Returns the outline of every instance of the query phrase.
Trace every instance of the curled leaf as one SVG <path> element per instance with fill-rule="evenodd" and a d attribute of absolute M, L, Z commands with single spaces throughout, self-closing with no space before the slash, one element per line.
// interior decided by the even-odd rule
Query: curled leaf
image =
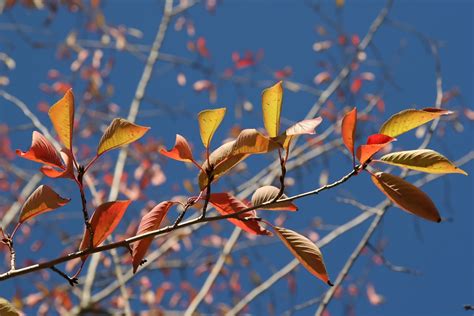
<path fill-rule="evenodd" d="M 167 150 L 163 148 L 160 149 L 160 153 L 165 156 L 172 159 L 180 161 L 189 162 L 193 162 L 194 160 L 192 152 L 188 142 L 187 141 L 184 137 L 178 134 L 177 133 L 174 147 L 170 150 Z"/>
<path fill-rule="evenodd" d="M 395 152 L 387 154 L 381 157 L 379 161 L 384 163 L 428 173 L 458 173 L 466 175 L 468 174 L 464 171 L 456 166 L 444 156 L 437 152 L 429 149 L 417 149 L 419 150 L 414 150 Z"/>
<path fill-rule="evenodd" d="M 211 195 L 209 201 L 216 209 L 221 215 L 226 215 L 239 212 L 249 207 L 244 203 L 228 193 L 216 193 Z M 258 221 L 254 220 L 247 220 L 243 221 L 236 218 L 228 218 L 229 221 L 243 230 L 249 233 L 257 235 L 271 235 L 271 232 L 263 228 Z M 252 218 L 256 216 L 254 211 L 249 211 L 238 215 L 238 218 L 244 219 L 247 218 Z"/>
<path fill-rule="evenodd" d="M 113 201 L 104 203 L 97 207 L 90 220 L 91 227 L 94 234 L 92 247 L 97 247 L 115 230 L 131 202 L 130 200 L 125 200 L 121 201 Z M 79 247 L 80 251 L 90 248 L 90 238 L 89 231 L 85 229 L 81 243 Z M 86 256 L 81 259 L 85 261 Z"/>
<path fill-rule="evenodd" d="M 170 201 L 164 201 L 157 205 L 146 214 L 143 217 L 140 222 L 136 236 L 158 229 L 169 209 L 174 203 Z M 136 272 L 144 257 L 149 247 L 152 242 L 154 237 L 149 237 L 140 240 L 134 243 L 132 248 L 133 266 L 133 273 Z"/>
<path fill-rule="evenodd" d="M 17 310 L 15 306 L 6 299 L 2 297 L 0 297 L 0 315 L 5 316 L 19 316 L 21 315 L 19 311 Z"/>
<path fill-rule="evenodd" d="M 252 204 L 255 206 L 261 205 L 261 204 L 272 201 L 279 195 L 280 189 L 274 186 L 263 186 L 256 190 L 252 196 Z M 289 201 L 286 202 L 274 203 L 261 207 L 260 209 L 272 210 L 293 211 L 297 211 L 298 207 Z M 284 193 L 279 199 L 288 198 Z"/>
<path fill-rule="evenodd" d="M 30 195 L 23 205 L 20 214 L 19 223 L 22 223 L 31 218 L 46 212 L 51 211 L 65 205 L 71 200 L 63 198 L 47 185 L 41 185 Z"/>
<path fill-rule="evenodd" d="M 62 99 L 57 102 L 49 109 L 48 114 L 52 122 L 53 126 L 61 141 L 67 149 L 72 150 L 72 142 L 74 119 L 74 97 L 72 89 L 68 89 Z"/>
<path fill-rule="evenodd" d="M 298 135 L 311 134 L 309 135 L 315 134 L 315 128 L 320 125 L 322 121 L 322 117 L 317 117 L 317 118 L 305 120 L 299 122 L 293 125 L 286 130 L 284 134 L 280 135 L 276 140 L 281 146 L 287 150 L 290 144 L 292 137 Z"/>
<path fill-rule="evenodd" d="M 357 108 L 354 107 L 351 111 L 347 112 L 344 116 L 341 125 L 341 133 L 343 141 L 346 147 L 352 155 L 354 158 L 354 145 L 355 135 L 357 123 Z"/>
<path fill-rule="evenodd" d="M 137 140 L 143 136 L 149 129 L 149 127 L 140 126 L 121 118 L 115 118 L 105 131 L 102 137 L 99 142 L 98 150 L 97 151 L 97 155 L 101 155 L 105 152 L 116 148 L 133 142 Z"/>
<path fill-rule="evenodd" d="M 226 112 L 226 108 L 217 108 L 219 109 L 205 110 L 201 111 L 198 115 L 198 119 L 201 139 L 203 144 L 205 148 L 208 148 L 214 134 L 217 129 L 221 123 L 224 117 Z"/>
<path fill-rule="evenodd" d="M 411 109 L 405 110 L 398 113 L 389 118 L 381 127 L 379 133 L 387 135 L 392 137 L 396 137 L 399 135 L 411 130 L 432 120 L 444 115 L 452 114 L 452 112 L 444 109 L 432 108 L 426 108 L 421 110 Z"/>
<path fill-rule="evenodd" d="M 280 122 L 280 118 L 282 102 L 283 95 L 282 80 L 271 87 L 264 90 L 262 94 L 262 106 L 264 125 L 270 137 L 277 137 L 279 133 Z"/>
<path fill-rule="evenodd" d="M 333 285 L 329 279 L 326 269 L 321 251 L 314 243 L 304 236 L 294 231 L 282 227 L 274 226 L 273 227 L 278 237 L 282 240 L 285 245 L 300 262 L 308 271 L 324 282 L 331 286 Z"/>
<path fill-rule="evenodd" d="M 267 153 L 274 150 L 278 148 L 278 144 L 267 137 L 263 135 L 255 129 L 243 129 L 240 133 L 234 143 L 230 154 L 233 156 L 241 154 L 256 154 Z"/>
<path fill-rule="evenodd" d="M 27 159 L 62 169 L 64 169 L 64 167 L 58 152 L 52 144 L 40 133 L 34 130 L 32 136 L 32 141 L 30 149 L 26 152 L 22 152 L 21 150 L 16 150 L 16 154 L 21 157 Z"/>
<path fill-rule="evenodd" d="M 410 213 L 431 221 L 440 222 L 441 220 L 438 210 L 428 195 L 415 186 L 399 177 L 387 173 L 379 172 L 370 177 L 378 189 L 400 208 Z"/>
<path fill-rule="evenodd" d="M 374 155 L 390 143 L 396 140 L 395 138 L 386 135 L 380 134 L 372 134 L 368 139 L 366 145 L 362 145 L 358 147 L 356 155 L 361 164 L 366 163 Z"/>
<path fill-rule="evenodd" d="M 41 172 L 45 175 L 51 178 L 69 178 L 74 179 L 74 175 L 73 158 L 71 151 L 65 148 L 61 149 L 61 154 L 62 158 L 66 165 L 67 166 L 62 169 L 56 169 L 50 166 L 44 166 L 40 168 Z"/>

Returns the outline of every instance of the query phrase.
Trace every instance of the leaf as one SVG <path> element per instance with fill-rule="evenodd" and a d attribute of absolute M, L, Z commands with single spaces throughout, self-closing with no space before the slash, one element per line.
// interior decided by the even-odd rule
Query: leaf
<path fill-rule="evenodd" d="M 94 234 L 93 238 L 92 247 L 97 247 L 115 230 L 131 202 L 130 200 L 123 200 L 121 201 L 112 201 L 104 203 L 97 207 L 90 220 L 91 227 Z M 90 248 L 90 238 L 89 231 L 85 229 L 81 243 L 79 247 L 80 252 L 89 248 Z M 82 257 L 83 262 L 87 256 Z"/>
<path fill-rule="evenodd" d="M 105 152 L 116 148 L 133 142 L 137 140 L 143 136 L 150 128 L 148 127 L 140 126 L 121 118 L 115 118 L 106 130 L 100 140 L 97 152 L 97 155 L 101 155 Z"/>
<path fill-rule="evenodd" d="M 343 141 L 346 147 L 352 155 L 354 158 L 354 147 L 355 135 L 357 123 L 357 108 L 354 107 L 351 111 L 347 112 L 344 116 L 341 125 L 341 133 Z"/>
<path fill-rule="evenodd" d="M 20 316 L 20 312 L 17 310 L 15 306 L 6 299 L 2 297 L 0 297 L 0 315 L 5 316 Z"/>
<path fill-rule="evenodd" d="M 382 156 L 379 161 L 384 163 L 428 173 L 458 173 L 468 175 L 465 171 L 457 167 L 445 157 L 438 152 L 428 149 L 421 149 L 417 150 L 414 150 L 395 152 Z"/>
<path fill-rule="evenodd" d="M 22 209 L 20 213 L 19 223 L 22 223 L 31 218 L 46 212 L 51 211 L 65 205 L 71 200 L 63 198 L 56 193 L 53 189 L 46 185 L 41 185 L 30 195 L 23 205 Z"/>
<path fill-rule="evenodd" d="M 146 214 L 143 217 L 140 222 L 136 236 L 158 229 L 169 209 L 174 203 L 170 201 L 164 201 L 157 205 Z M 133 272 L 134 274 L 137 270 L 154 238 L 155 237 L 149 237 L 140 240 L 134 243 L 132 248 L 133 266 Z"/>
<path fill-rule="evenodd" d="M 203 144 L 205 148 L 208 148 L 211 141 L 216 130 L 221 123 L 224 117 L 226 112 L 226 108 L 217 108 L 219 109 L 205 110 L 201 111 L 198 115 L 198 119 L 201 139 Z"/>
<path fill-rule="evenodd" d="M 366 145 L 362 145 L 358 147 L 356 155 L 358 159 L 362 165 L 368 161 L 371 157 L 390 143 L 397 139 L 386 135 L 380 134 L 374 134 L 368 137 Z"/>
<path fill-rule="evenodd" d="M 256 190 L 252 196 L 252 205 L 257 206 L 262 204 L 273 200 L 279 195 L 280 189 L 274 186 L 263 186 Z M 285 202 L 277 203 L 272 203 L 263 207 L 259 208 L 260 209 L 272 210 L 293 211 L 297 211 L 298 207 L 289 201 Z M 284 193 L 279 199 L 288 198 Z"/>
<path fill-rule="evenodd" d="M 293 125 L 286 130 L 284 134 L 280 135 L 275 141 L 279 143 L 283 147 L 287 150 L 290 144 L 292 137 L 298 135 L 311 134 L 309 135 L 315 134 L 315 128 L 320 125 L 322 121 L 322 117 L 317 117 L 317 118 L 305 120 L 299 122 Z"/>
<path fill-rule="evenodd" d="M 203 170 L 208 170 L 212 169 L 211 175 L 212 175 L 214 181 L 218 180 L 220 177 L 229 171 L 236 165 L 243 160 L 247 158 L 250 154 L 242 154 L 232 155 L 232 151 L 235 143 L 235 141 L 225 143 L 211 153 L 209 157 L 209 162 L 207 159 L 202 166 Z M 199 185 L 201 190 L 207 186 L 208 181 L 208 177 L 206 173 L 202 171 L 199 172 L 198 179 Z"/>
<path fill-rule="evenodd" d="M 22 152 L 21 150 L 16 150 L 16 154 L 21 157 L 30 160 L 59 168 L 64 170 L 64 167 L 58 152 L 52 144 L 40 133 L 34 130 L 32 136 L 32 141 L 30 149 L 26 152 Z"/>
<path fill-rule="evenodd" d="M 333 285 L 329 279 L 320 249 L 306 237 L 294 231 L 282 227 L 274 226 L 273 227 L 278 236 L 292 253 L 308 271 L 332 287 Z"/>
<path fill-rule="evenodd" d="M 243 129 L 240 133 L 233 145 L 230 155 L 247 154 L 256 154 L 267 153 L 276 149 L 279 147 L 278 144 L 267 137 L 263 135 L 255 129 Z"/>
<path fill-rule="evenodd" d="M 174 147 L 170 150 L 169 151 L 163 148 L 160 149 L 160 153 L 165 156 L 172 159 L 180 161 L 189 162 L 193 162 L 194 160 L 192 152 L 188 142 L 187 141 L 184 137 L 178 134 L 176 134 L 176 138 Z"/>
<path fill-rule="evenodd" d="M 279 133 L 280 122 L 280 118 L 282 102 L 283 95 L 282 80 L 271 87 L 264 90 L 262 94 L 262 106 L 264 125 L 270 137 L 277 137 Z"/>
<path fill-rule="evenodd" d="M 387 173 L 379 172 L 371 176 L 375 186 L 400 208 L 410 213 L 431 221 L 440 222 L 441 220 L 439 213 L 436 207 L 429 197 L 422 191 L 415 186 L 396 176 Z"/>
<path fill-rule="evenodd" d="M 48 114 L 52 122 L 53 126 L 61 141 L 66 148 L 70 150 L 72 149 L 72 141 L 74 121 L 74 96 L 71 88 L 65 94 L 62 99 L 57 102 L 49 109 Z"/>
<path fill-rule="evenodd" d="M 40 168 L 41 172 L 45 175 L 51 178 L 69 178 L 73 179 L 75 178 L 74 174 L 73 157 L 71 151 L 65 148 L 64 147 L 61 151 L 61 155 L 67 166 L 63 169 L 58 170 L 50 166 L 44 166 Z"/>
<path fill-rule="evenodd" d="M 209 201 L 216 209 L 221 215 L 226 215 L 230 214 L 235 213 L 248 208 L 248 206 L 244 203 L 228 193 L 216 193 L 211 195 Z M 263 228 L 258 221 L 244 221 L 234 218 L 228 218 L 229 221 L 243 230 L 249 233 L 257 235 L 271 235 L 271 232 Z M 256 216 L 254 211 L 247 211 L 237 216 L 240 218 L 251 218 Z"/>
<path fill-rule="evenodd" d="M 426 108 L 421 110 L 411 109 L 405 110 L 398 113 L 389 118 L 381 127 L 379 133 L 387 135 L 393 137 L 395 137 L 415 128 L 426 123 L 443 115 L 453 114 L 453 112 L 447 110 L 435 108 Z"/>

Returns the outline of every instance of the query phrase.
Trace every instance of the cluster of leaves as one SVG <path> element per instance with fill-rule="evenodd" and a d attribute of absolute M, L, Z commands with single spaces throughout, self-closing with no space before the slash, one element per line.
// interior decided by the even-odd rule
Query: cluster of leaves
<path fill-rule="evenodd" d="M 141 265 L 157 231 L 173 205 L 181 205 L 184 209 L 172 227 L 177 229 L 188 208 L 202 201 L 202 213 L 195 223 L 201 221 L 226 219 L 248 233 L 258 235 L 273 235 L 266 227 L 270 227 L 275 234 L 308 271 L 326 283 L 332 286 L 320 250 L 310 239 L 290 229 L 273 225 L 257 215 L 256 210 L 298 211 L 293 201 L 303 196 L 314 194 L 317 190 L 291 197 L 284 195 L 285 187 L 286 163 L 291 152 L 291 144 L 299 135 L 315 134 L 315 129 L 323 121 L 320 117 L 299 122 L 284 131 L 280 131 L 280 119 L 283 96 L 282 82 L 278 82 L 262 92 L 262 103 L 263 121 L 266 133 L 253 129 L 245 129 L 234 139 L 211 151 L 211 142 L 216 131 L 223 120 L 226 112 L 225 108 L 203 110 L 198 115 L 200 136 L 206 152 L 206 160 L 201 163 L 196 160 L 187 139 L 177 133 L 174 147 L 169 150 L 161 149 L 160 153 L 168 158 L 193 164 L 198 170 L 197 180 L 201 190 L 200 194 L 189 198 L 186 203 L 170 200 L 159 203 L 143 216 L 138 227 L 135 240 L 131 248 L 133 272 Z M 427 195 L 415 186 L 392 174 L 372 171 L 373 164 L 377 162 L 430 173 L 465 173 L 442 155 L 432 150 L 422 149 L 389 153 L 376 160 L 373 156 L 386 147 L 400 135 L 430 121 L 452 113 L 446 110 L 434 108 L 404 110 L 389 118 L 382 126 L 378 134 L 370 135 L 366 143 L 355 148 L 355 136 L 357 124 L 357 108 L 345 114 L 341 124 L 341 133 L 343 142 L 352 156 L 354 170 L 342 179 L 347 179 L 365 170 L 369 172 L 376 187 L 403 210 L 431 221 L 440 222 L 441 218 L 435 205 Z M 86 250 L 99 246 L 117 227 L 131 201 L 111 201 L 99 205 L 89 220 L 86 203 L 83 180 L 89 170 L 101 155 L 108 151 L 131 143 L 141 138 L 150 129 L 119 118 L 112 121 L 100 140 L 95 157 L 85 165 L 78 164 L 73 150 L 74 108 L 74 96 L 69 89 L 62 99 L 52 106 L 48 113 L 59 139 L 64 147 L 59 152 L 45 136 L 35 131 L 30 149 L 25 152 L 18 150 L 17 154 L 23 158 L 42 163 L 41 172 L 51 178 L 68 178 L 76 183 L 81 195 L 85 227 L 79 250 L 86 252 L 81 256 L 82 264 L 75 276 L 79 274 L 88 256 Z M 239 163 L 254 154 L 266 154 L 277 150 L 281 167 L 280 186 L 263 186 L 255 191 L 250 202 L 241 200 L 227 192 L 211 193 L 211 186 Z M 29 219 L 67 204 L 70 200 L 60 196 L 50 187 L 41 184 L 30 196 L 23 205 L 18 222 L 11 235 L 3 235 L 3 241 L 13 253 L 13 238 L 18 227 Z M 205 215 L 209 204 L 221 215 L 210 218 Z"/>

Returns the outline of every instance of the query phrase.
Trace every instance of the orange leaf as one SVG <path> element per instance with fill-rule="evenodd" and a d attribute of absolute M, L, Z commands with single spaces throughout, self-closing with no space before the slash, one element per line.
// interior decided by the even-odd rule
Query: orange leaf
<path fill-rule="evenodd" d="M 64 97 L 57 102 L 49 109 L 48 114 L 52 122 L 53 126 L 61 141 L 67 149 L 72 150 L 72 142 L 74 119 L 74 96 L 71 88 L 65 93 Z"/>
<path fill-rule="evenodd" d="M 375 186 L 400 208 L 410 213 L 431 221 L 440 222 L 441 220 L 438 210 L 428 195 L 415 186 L 399 177 L 387 173 L 379 172 L 371 176 Z"/>
<path fill-rule="evenodd" d="M 74 179 L 73 158 L 71 151 L 67 149 L 63 148 L 61 151 L 61 155 L 66 164 L 66 165 L 65 169 L 62 169 L 58 170 L 50 166 L 44 166 L 40 168 L 41 172 L 45 175 L 51 178 L 69 178 Z"/>
<path fill-rule="evenodd" d="M 158 229 L 169 209 L 174 203 L 170 201 L 164 201 L 157 205 L 151 210 L 146 214 L 143 217 L 140 222 L 136 236 Z M 154 238 L 155 237 L 149 237 L 140 240 L 134 243 L 132 248 L 133 266 L 133 273 L 136 272 Z"/>
<path fill-rule="evenodd" d="M 221 215 L 226 215 L 238 212 L 249 207 L 244 203 L 228 193 L 216 193 L 211 195 L 209 201 L 216 209 Z M 228 218 L 229 221 L 243 230 L 249 233 L 259 235 L 271 235 L 271 232 L 265 229 L 261 226 L 259 222 L 251 220 L 252 221 L 243 221 L 236 218 Z M 255 217 L 255 211 L 249 211 L 238 215 L 238 218 L 250 218 Z"/>
<path fill-rule="evenodd" d="M 277 235 L 291 252 L 309 272 L 326 283 L 331 286 L 333 285 L 329 279 L 325 266 L 322 255 L 318 247 L 306 237 L 294 231 L 282 227 L 274 226 L 273 227 Z"/>
<path fill-rule="evenodd" d="M 100 155 L 107 151 L 114 149 L 121 146 L 126 145 L 135 141 L 142 137 L 150 128 L 148 127 L 140 126 L 121 118 L 115 118 L 112 122 L 108 127 L 100 140 L 97 152 L 97 155 Z"/>
<path fill-rule="evenodd" d="M 25 202 L 20 213 L 19 223 L 22 223 L 31 218 L 41 214 L 55 209 L 65 205 L 71 200 L 60 197 L 53 189 L 46 185 L 41 185 L 31 194 Z"/>
<path fill-rule="evenodd" d="M 341 124 L 341 133 L 343 141 L 346 147 L 352 155 L 354 158 L 354 147 L 355 135 L 357 123 L 357 108 L 354 107 L 351 111 L 347 112 L 344 117 Z"/>
<path fill-rule="evenodd" d="M 111 234 L 120 222 L 126 210 L 131 202 L 130 200 L 125 200 L 121 201 L 113 201 L 104 203 L 97 207 L 90 220 L 91 227 L 94 234 L 92 247 L 97 247 Z M 89 231 L 85 229 L 79 249 L 81 251 L 90 248 L 90 238 Z M 86 256 L 82 257 L 83 262 L 88 257 Z"/>
<path fill-rule="evenodd" d="M 270 201 L 274 200 L 277 196 L 280 190 L 280 189 L 274 186 L 263 186 L 256 190 L 252 196 L 252 205 L 257 206 Z M 288 201 L 289 202 L 273 203 L 262 207 L 259 209 L 271 210 L 292 211 L 296 211 L 298 210 L 297 206 L 292 203 Z M 284 193 L 280 198 L 281 199 L 288 198 Z"/>
<path fill-rule="evenodd" d="M 386 135 L 380 134 L 374 134 L 369 137 L 366 145 L 362 145 L 357 148 L 357 157 L 361 164 L 366 163 L 371 157 L 390 143 L 397 139 Z"/>
<path fill-rule="evenodd" d="M 32 138 L 32 143 L 30 148 L 27 152 L 23 152 L 20 150 L 16 150 L 16 154 L 21 157 L 27 159 L 63 169 L 65 168 L 58 152 L 52 144 L 40 133 L 36 131 L 33 131 Z"/>
<path fill-rule="evenodd" d="M 178 134 L 177 133 L 174 147 L 170 150 L 169 151 L 163 148 L 160 149 L 160 153 L 165 156 L 172 159 L 180 161 L 188 162 L 192 162 L 194 161 L 192 152 L 190 147 L 186 139 L 182 136 Z"/>

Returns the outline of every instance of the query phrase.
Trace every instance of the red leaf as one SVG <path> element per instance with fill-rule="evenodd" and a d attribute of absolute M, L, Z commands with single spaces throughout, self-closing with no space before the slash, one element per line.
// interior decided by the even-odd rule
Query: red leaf
<path fill-rule="evenodd" d="M 352 83 L 350 89 L 353 94 L 355 94 L 359 92 L 362 86 L 362 79 L 360 78 L 356 78 Z"/>
<path fill-rule="evenodd" d="M 158 229 L 160 225 L 167 213 L 169 209 L 174 203 L 170 201 L 164 201 L 157 205 L 145 215 L 143 217 L 139 225 L 136 235 L 140 235 L 154 230 Z M 136 272 L 154 238 L 155 237 L 149 237 L 138 241 L 133 244 L 133 251 L 132 255 L 133 259 L 133 273 Z"/>
<path fill-rule="evenodd" d="M 211 195 L 209 201 L 216 209 L 221 215 L 225 215 L 235 213 L 245 209 L 249 207 L 244 203 L 228 193 L 216 193 Z M 245 231 L 252 234 L 261 235 L 271 235 L 271 232 L 265 229 L 261 226 L 259 222 L 255 221 L 244 221 L 234 218 L 229 218 L 228 220 Z M 255 211 L 248 211 L 237 216 L 240 218 L 248 218 L 255 217 Z"/>
<path fill-rule="evenodd" d="M 368 139 L 366 145 L 362 145 L 357 148 L 357 157 L 361 164 L 364 164 L 368 160 L 375 154 L 386 146 L 390 143 L 397 139 L 386 135 L 380 134 L 372 134 Z"/>
<path fill-rule="evenodd" d="M 40 132 L 34 131 L 32 135 L 32 143 L 30 148 L 27 152 L 23 152 L 20 150 L 16 150 L 17 155 L 23 158 L 42 163 L 48 165 L 60 168 L 61 169 L 65 169 L 58 152 L 55 148 Z"/>
<path fill-rule="evenodd" d="M 165 156 L 172 159 L 180 161 L 188 162 L 192 162 L 194 161 L 192 152 L 188 142 L 187 141 L 184 137 L 178 134 L 177 133 L 174 147 L 170 150 L 163 149 L 165 148 L 160 149 L 160 153 Z"/>
<path fill-rule="evenodd" d="M 197 39 L 196 46 L 197 50 L 199 54 L 203 57 L 208 58 L 210 57 L 210 54 L 208 49 L 206 46 L 206 41 L 204 37 L 200 37 Z"/>
<path fill-rule="evenodd" d="M 357 123 L 357 108 L 354 107 L 352 110 L 345 114 L 341 124 L 341 132 L 343 141 L 346 147 L 352 155 L 354 158 L 354 141 Z"/>
<path fill-rule="evenodd" d="M 61 155 L 66 164 L 66 165 L 65 169 L 62 169 L 58 170 L 50 166 L 44 166 L 40 168 L 41 172 L 45 175 L 51 178 L 69 178 L 74 179 L 73 159 L 72 154 L 70 150 L 64 148 L 64 149 L 61 150 Z"/>
<path fill-rule="evenodd" d="M 99 246 L 114 230 L 120 222 L 126 210 L 131 202 L 130 200 L 125 200 L 123 201 L 113 201 L 104 203 L 97 207 L 90 220 L 91 227 L 94 233 L 93 240 L 93 247 Z M 85 229 L 80 247 L 79 246 L 80 251 L 90 248 L 89 230 Z M 87 257 L 86 256 L 82 257 L 83 262 Z"/>

